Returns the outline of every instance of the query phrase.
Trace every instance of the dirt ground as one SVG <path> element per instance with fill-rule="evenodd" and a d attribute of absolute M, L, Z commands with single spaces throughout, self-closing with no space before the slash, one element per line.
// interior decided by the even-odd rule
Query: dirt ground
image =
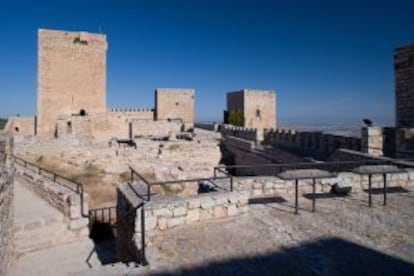
<path fill-rule="evenodd" d="M 410 187 L 403 191 L 390 189 L 387 206 L 382 206 L 382 197 L 380 193 L 374 195 L 373 208 L 367 207 L 367 193 L 353 194 L 347 197 L 328 197 L 321 195 L 317 200 L 315 213 L 311 212 L 311 200 L 300 196 L 300 215 L 294 215 L 294 199 L 286 196 L 251 200 L 249 213 L 243 216 L 178 228 L 156 234 L 151 237 L 147 253 L 153 275 L 179 274 L 184 275 L 414 275 L 414 188 Z"/>

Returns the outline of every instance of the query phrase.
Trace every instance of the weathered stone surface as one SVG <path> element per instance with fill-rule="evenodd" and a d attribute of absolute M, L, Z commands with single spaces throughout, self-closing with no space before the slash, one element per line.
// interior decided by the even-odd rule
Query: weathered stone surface
<path fill-rule="evenodd" d="M 153 215 L 156 216 L 163 216 L 168 217 L 172 216 L 172 214 L 171 210 L 170 210 L 166 208 L 161 208 L 163 209 L 154 209 L 153 211 Z"/>
<path fill-rule="evenodd" d="M 200 218 L 200 210 L 198 209 L 191 209 L 193 210 L 188 210 L 186 217 L 186 221 L 187 225 L 189 223 L 198 221 Z"/>
<path fill-rule="evenodd" d="M 234 205 L 229 205 L 227 208 L 227 212 L 228 216 L 235 216 L 239 214 L 239 212 L 238 208 Z"/>
<path fill-rule="evenodd" d="M 78 230 L 80 229 L 88 226 L 89 220 L 88 218 L 79 218 L 81 219 L 71 220 L 70 222 L 69 229 L 74 230 Z"/>
<path fill-rule="evenodd" d="M 185 216 L 187 212 L 187 208 L 183 207 L 176 207 L 178 208 L 174 208 L 173 213 L 173 215 L 174 217 Z"/>
<path fill-rule="evenodd" d="M 168 219 L 167 223 L 167 227 L 170 228 L 185 224 L 185 217 L 176 217 Z"/>
<path fill-rule="evenodd" d="M 149 216 L 145 218 L 145 230 L 148 231 L 155 229 L 157 225 L 158 219 L 157 221 L 157 217 L 153 216 Z"/>
<path fill-rule="evenodd" d="M 213 209 L 214 216 L 215 218 L 219 218 L 226 217 L 227 215 L 226 207 L 222 206 L 215 206 Z"/>

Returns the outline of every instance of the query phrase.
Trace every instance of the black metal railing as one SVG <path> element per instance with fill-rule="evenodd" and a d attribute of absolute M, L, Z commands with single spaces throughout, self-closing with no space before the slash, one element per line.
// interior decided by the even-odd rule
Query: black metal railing
<path fill-rule="evenodd" d="M 233 176 L 225 171 L 224 169 L 219 168 L 214 170 L 214 177 L 206 178 L 194 178 L 178 180 L 162 181 L 150 182 L 143 176 L 131 167 L 130 166 L 131 178 L 131 183 L 132 183 L 137 179 L 141 180 L 145 185 L 146 189 L 145 194 L 140 193 L 140 191 L 136 191 L 132 186 L 131 187 L 137 196 L 144 200 L 149 201 L 151 200 L 151 186 L 165 186 L 183 183 L 199 182 L 206 181 L 213 183 L 216 180 L 229 179 L 230 185 L 230 191 L 233 191 Z M 216 172 L 221 172 L 226 176 L 218 176 Z"/>
<path fill-rule="evenodd" d="M 99 208 L 89 209 L 89 220 L 91 225 L 96 222 L 99 223 L 108 224 L 113 225 L 116 221 L 116 206 L 109 206 L 111 207 L 107 207 Z"/>
<path fill-rule="evenodd" d="M 82 184 L 64 176 L 58 174 L 42 167 L 38 165 L 21 158 L 17 156 L 13 156 L 14 162 L 20 165 L 25 168 L 30 170 L 50 180 L 55 183 L 72 191 L 76 193 L 80 196 L 81 214 L 84 218 L 89 215 L 85 214 L 84 205 L 84 189 Z"/>
<path fill-rule="evenodd" d="M 345 172 L 350 171 L 360 166 L 367 165 L 393 165 L 406 168 L 414 166 L 413 164 L 398 162 L 398 160 L 374 160 L 369 160 L 347 161 L 324 162 L 310 163 L 312 162 L 304 163 L 297 163 L 275 164 L 240 165 L 218 166 L 214 168 L 214 172 L 227 172 L 232 175 L 251 176 L 275 176 L 280 173 L 288 170 L 311 169 L 325 170 L 331 172 Z"/>

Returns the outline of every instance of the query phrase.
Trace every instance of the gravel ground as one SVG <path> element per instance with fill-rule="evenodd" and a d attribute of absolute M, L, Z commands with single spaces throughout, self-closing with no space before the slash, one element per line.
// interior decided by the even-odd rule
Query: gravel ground
<path fill-rule="evenodd" d="M 247 215 L 184 227 L 180 227 L 152 235 L 147 253 L 153 275 L 173 274 L 190 275 L 362 275 L 414 275 L 414 190 L 411 186 L 406 192 L 389 193 L 387 206 L 382 206 L 382 194 L 374 195 L 373 208 L 367 207 L 367 194 L 361 193 L 345 197 L 323 197 L 317 200 L 315 213 L 311 212 L 311 200 L 300 197 L 300 215 L 294 215 L 294 198 L 289 196 L 253 200 Z"/>

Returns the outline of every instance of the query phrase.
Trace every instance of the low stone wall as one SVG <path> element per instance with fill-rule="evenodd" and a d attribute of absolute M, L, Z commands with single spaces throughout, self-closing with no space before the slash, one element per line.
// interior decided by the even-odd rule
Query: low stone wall
<path fill-rule="evenodd" d="M 42 175 L 39 175 L 37 167 L 32 167 L 28 164 L 26 168 L 16 161 L 15 163 L 16 167 L 16 172 L 27 180 L 30 184 L 25 186 L 31 190 L 51 205 L 64 214 L 65 217 L 69 219 L 69 224 L 68 228 L 73 231 L 80 231 L 88 227 L 89 220 L 88 219 L 88 194 L 84 192 L 83 195 L 83 202 L 81 202 L 80 194 L 71 189 L 76 189 L 73 183 L 68 182 L 63 184 L 71 188 L 67 188 L 53 181 L 53 176 L 43 171 Z M 64 180 L 59 178 L 55 181 L 62 182 L 67 182 Z M 83 203 L 83 209 L 81 208 Z"/>
<path fill-rule="evenodd" d="M 242 177 L 234 179 L 234 189 L 237 191 L 247 191 L 250 198 L 267 196 L 282 195 L 294 195 L 294 180 L 285 181 L 277 177 Z M 363 176 L 353 173 L 348 172 L 338 173 L 337 177 L 322 179 L 316 181 L 316 193 L 325 193 L 330 191 L 332 185 L 339 183 L 339 184 L 347 186 L 352 186 L 352 192 L 358 193 L 368 188 L 368 176 Z M 395 174 L 387 174 L 387 187 L 404 187 L 408 185 L 414 185 L 414 169 L 411 169 L 406 172 Z M 299 189 L 301 193 L 312 193 L 312 180 L 300 180 Z M 372 188 L 383 188 L 383 175 L 372 175 Z"/>
<path fill-rule="evenodd" d="M 12 164 L 6 158 L 6 154 L 8 146 L 5 137 L 0 137 L 0 275 L 7 275 L 8 270 L 13 260 L 13 189 L 13 184 L 14 170 Z"/>
<path fill-rule="evenodd" d="M 176 198 L 165 200 L 159 202 L 155 201 L 150 202 L 145 205 L 145 231 L 151 231 L 156 230 L 160 231 L 165 230 L 179 226 L 215 219 L 240 215 L 248 212 L 248 194 L 244 191 L 239 192 L 221 192 L 202 194 L 184 198 Z M 140 233 L 141 231 L 140 227 L 136 227 L 135 232 Z M 137 222 L 141 216 L 137 215 Z"/>
<path fill-rule="evenodd" d="M 240 215 L 248 212 L 248 193 L 243 191 L 235 192 L 219 192 L 183 197 L 173 197 L 161 200 L 148 202 L 144 205 L 145 217 L 145 232 L 148 234 L 173 228 L 179 226 L 191 224 L 214 219 L 229 217 Z M 117 229 L 117 254 L 119 259 L 123 261 L 138 259 L 141 245 L 141 208 L 135 209 L 142 203 L 142 199 L 137 196 L 129 184 L 118 185 L 117 215 L 119 223 Z"/>
<path fill-rule="evenodd" d="M 195 128 L 198 128 L 211 131 L 217 132 L 219 127 L 219 124 L 215 123 L 195 123 Z"/>

